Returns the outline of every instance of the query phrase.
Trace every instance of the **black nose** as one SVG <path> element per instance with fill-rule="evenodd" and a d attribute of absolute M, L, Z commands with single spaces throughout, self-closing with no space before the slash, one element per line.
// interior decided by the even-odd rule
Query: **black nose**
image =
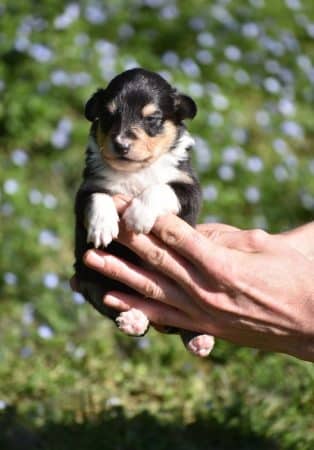
<path fill-rule="evenodd" d="M 129 152 L 130 148 L 130 144 L 128 143 L 122 143 L 115 140 L 114 143 L 114 149 L 116 153 L 120 156 L 124 156 L 125 155 Z"/>

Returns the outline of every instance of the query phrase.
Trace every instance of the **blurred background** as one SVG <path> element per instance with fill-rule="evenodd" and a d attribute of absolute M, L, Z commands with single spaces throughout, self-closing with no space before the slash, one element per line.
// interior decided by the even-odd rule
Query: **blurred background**
<path fill-rule="evenodd" d="M 275 233 L 314 219 L 314 124 L 313 120 L 314 84 L 314 2 L 306 0 L 143 0 L 27 1 L 9 0 L 0 3 L 0 243 L 0 448 L 5 450 L 34 449 L 154 450 L 256 449 L 314 449 L 314 366 L 290 357 L 237 347 L 225 342 L 218 342 L 211 357 L 202 361 L 186 353 L 177 336 L 164 336 L 151 331 L 144 338 L 132 339 L 122 335 L 69 288 L 73 259 L 73 199 L 80 180 L 89 125 L 83 115 L 85 101 L 99 87 L 104 87 L 112 77 L 123 70 L 138 66 L 157 71 L 198 103 L 199 114 L 188 126 L 196 140 L 194 162 L 202 181 L 204 200 L 201 221 L 219 221 L 246 228 L 259 227 Z"/>

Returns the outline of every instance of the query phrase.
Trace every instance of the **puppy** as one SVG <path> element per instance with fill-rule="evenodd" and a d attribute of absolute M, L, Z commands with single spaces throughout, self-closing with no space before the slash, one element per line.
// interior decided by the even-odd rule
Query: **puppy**
<path fill-rule="evenodd" d="M 201 202 L 200 186 L 190 164 L 189 152 L 194 142 L 183 124 L 183 119 L 192 119 L 196 114 L 197 109 L 193 100 L 170 86 L 162 77 L 155 73 L 139 68 L 123 72 L 111 81 L 106 89 L 99 89 L 88 101 L 85 108 L 85 117 L 92 122 L 86 154 L 86 162 L 82 183 L 76 196 L 75 209 L 76 219 L 75 268 L 79 289 L 85 297 L 98 311 L 114 320 L 121 330 L 130 335 L 144 335 L 150 323 L 141 311 L 134 309 L 119 314 L 103 304 L 104 294 L 112 289 L 132 293 L 131 289 L 112 279 L 108 279 L 85 266 L 83 262 L 83 254 L 90 248 L 106 247 L 106 251 L 139 265 L 142 263 L 136 255 L 116 241 L 119 229 L 119 219 L 112 197 L 116 194 L 125 194 L 134 198 L 122 217 L 128 227 L 138 233 L 149 233 L 158 217 L 170 213 L 176 214 L 191 225 L 195 225 Z M 174 330 L 180 333 L 184 343 L 191 352 L 205 357 L 211 351 L 213 344 L 213 337 L 180 330 Z"/>

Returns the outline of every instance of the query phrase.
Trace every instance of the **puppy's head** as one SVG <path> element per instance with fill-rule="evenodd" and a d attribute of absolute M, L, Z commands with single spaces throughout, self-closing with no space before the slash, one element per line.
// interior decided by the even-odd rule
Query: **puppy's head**
<path fill-rule="evenodd" d="M 193 118 L 197 110 L 194 101 L 189 97 L 179 93 L 173 88 L 158 74 L 139 68 L 126 71 L 119 75 L 111 81 L 106 89 L 99 89 L 88 101 L 85 108 L 85 115 L 88 120 L 94 123 L 95 136 L 103 158 L 114 169 L 126 171 L 134 171 L 150 164 L 163 154 L 170 150 L 178 136 L 178 129 L 184 119 Z"/>

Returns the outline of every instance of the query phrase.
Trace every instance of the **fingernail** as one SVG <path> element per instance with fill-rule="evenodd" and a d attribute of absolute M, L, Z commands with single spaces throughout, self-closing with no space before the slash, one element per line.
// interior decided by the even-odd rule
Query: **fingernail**
<path fill-rule="evenodd" d="M 114 296 L 110 294 L 107 294 L 104 298 L 104 303 L 108 306 L 114 307 L 119 307 L 121 305 L 121 301 L 117 298 Z"/>
<path fill-rule="evenodd" d="M 104 265 L 105 261 L 103 254 L 96 250 L 88 250 L 84 256 L 84 262 L 86 265 L 98 268 L 101 267 L 101 269 Z"/>

